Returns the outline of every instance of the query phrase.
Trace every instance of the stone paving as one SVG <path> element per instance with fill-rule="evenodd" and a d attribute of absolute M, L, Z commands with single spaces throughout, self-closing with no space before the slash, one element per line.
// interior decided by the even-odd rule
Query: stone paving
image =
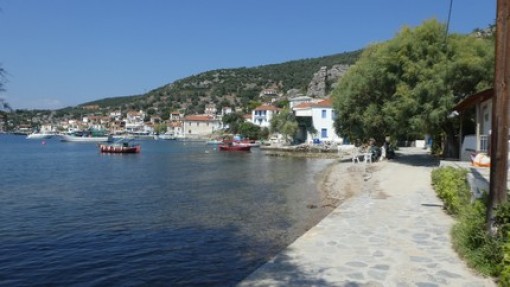
<path fill-rule="evenodd" d="M 332 212 L 317 225 L 276 256 L 237 285 L 240 286 L 395 286 L 399 287 L 412 286 L 424 287 L 443 286 L 460 286 L 464 287 L 487 286 L 496 286 L 493 280 L 474 274 L 451 248 L 449 231 L 454 222 L 442 209 L 440 200 L 436 197 L 430 182 L 430 172 L 438 164 L 422 150 L 409 148 L 401 150 L 396 161 L 377 162 L 371 165 L 378 171 L 366 175 L 362 191 L 346 201 Z"/>

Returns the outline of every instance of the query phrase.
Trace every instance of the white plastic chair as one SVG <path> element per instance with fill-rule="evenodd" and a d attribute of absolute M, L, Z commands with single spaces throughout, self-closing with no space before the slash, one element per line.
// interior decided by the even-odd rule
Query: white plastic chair
<path fill-rule="evenodd" d="M 355 163 L 360 163 L 360 157 L 364 155 L 360 154 L 357 148 L 354 148 L 352 152 L 352 162 Z"/>

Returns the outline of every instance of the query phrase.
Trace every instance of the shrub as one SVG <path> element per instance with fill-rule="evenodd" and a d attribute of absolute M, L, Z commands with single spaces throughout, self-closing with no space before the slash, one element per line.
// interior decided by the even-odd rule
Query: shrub
<path fill-rule="evenodd" d="M 500 270 L 499 266 L 503 258 L 502 251 L 502 238 L 488 235 L 485 228 L 485 214 L 486 208 L 484 203 L 481 200 L 477 200 L 472 204 L 465 205 L 461 210 L 458 218 L 458 222 L 453 226 L 452 231 L 453 245 L 456 251 L 467 261 L 468 265 L 477 270 L 481 273 L 486 275 L 497 276 Z"/>
<path fill-rule="evenodd" d="M 458 221 L 452 228 L 452 242 L 455 249 L 467 262 L 467 264 L 481 273 L 486 275 L 497 276 L 501 275 L 500 282 L 503 286 L 510 286 L 510 243 L 505 243 L 508 237 L 507 233 L 510 228 L 510 205 L 501 205 L 496 212 L 495 221 L 498 228 L 498 233 L 494 236 L 487 234 L 485 226 L 485 218 L 486 208 L 485 199 L 475 201 L 470 204 L 470 191 L 466 179 L 467 170 L 450 167 L 436 169 L 432 173 L 432 181 L 437 194 L 443 201 L 446 211 L 457 217 Z"/>
<path fill-rule="evenodd" d="M 458 216 L 462 207 L 469 203 L 470 197 L 470 191 L 466 179 L 467 170 L 463 169 L 450 167 L 445 167 L 443 168 L 435 169 L 432 173 L 432 182 L 439 198 L 443 200 L 445 209 L 452 215 Z"/>

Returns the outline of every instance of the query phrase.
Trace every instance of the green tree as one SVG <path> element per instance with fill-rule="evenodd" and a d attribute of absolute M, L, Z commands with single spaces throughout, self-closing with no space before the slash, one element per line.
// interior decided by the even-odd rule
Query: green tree
<path fill-rule="evenodd" d="M 271 131 L 274 133 L 281 133 L 284 137 L 287 142 L 289 136 L 292 137 L 295 135 L 298 130 L 298 123 L 291 109 L 289 108 L 283 108 L 280 112 L 273 116 L 270 123 L 271 125 Z"/>
<path fill-rule="evenodd" d="M 229 125 L 228 126 L 228 131 L 235 134 L 239 132 L 239 128 L 242 123 L 244 122 L 244 118 L 242 114 L 238 113 L 231 113 L 223 116 L 222 121 L 225 126 Z"/>
<path fill-rule="evenodd" d="M 479 90 L 490 86 L 492 82 L 494 57 L 493 44 L 491 40 L 462 35 L 449 35 L 445 44 L 445 26 L 435 20 L 430 20 L 415 29 L 403 28 L 395 38 L 386 42 L 369 47 L 364 51 L 359 60 L 342 78 L 333 93 L 334 106 L 338 116 L 336 122 L 337 133 L 346 135 L 353 139 L 363 139 L 374 138 L 380 142 L 387 136 L 394 138 L 409 139 L 421 137 L 426 133 L 433 135 L 448 135 L 451 140 L 458 129 L 454 120 L 447 118 L 453 106 L 465 97 Z M 458 146 L 451 143 L 452 148 Z"/>
<path fill-rule="evenodd" d="M 256 140 L 260 139 L 261 133 L 261 128 L 258 126 L 252 123 L 248 122 L 242 122 L 239 127 L 238 132 L 245 137 L 251 139 L 256 139 Z"/>

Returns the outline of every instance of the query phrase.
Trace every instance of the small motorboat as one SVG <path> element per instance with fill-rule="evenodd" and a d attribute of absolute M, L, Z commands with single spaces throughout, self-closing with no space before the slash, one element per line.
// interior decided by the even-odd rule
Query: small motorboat
<path fill-rule="evenodd" d="M 37 139 L 35 140 L 44 139 L 48 139 L 52 137 L 54 135 L 50 133 L 40 132 L 35 132 L 28 135 L 27 135 L 26 139 Z"/>
<path fill-rule="evenodd" d="M 141 146 L 138 144 L 132 144 L 132 139 L 127 140 L 125 139 L 121 139 L 111 144 L 100 144 L 99 147 L 101 153 L 139 153 L 141 150 Z"/>
<path fill-rule="evenodd" d="M 224 141 L 224 142 L 217 146 L 220 151 L 250 151 L 251 147 L 250 145 L 241 144 L 233 141 Z"/>

